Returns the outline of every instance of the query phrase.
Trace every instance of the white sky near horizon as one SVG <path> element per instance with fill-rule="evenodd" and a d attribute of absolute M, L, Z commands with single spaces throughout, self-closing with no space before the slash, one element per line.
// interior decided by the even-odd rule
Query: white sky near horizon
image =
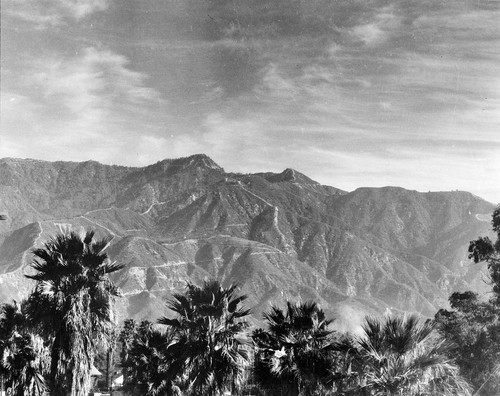
<path fill-rule="evenodd" d="M 348 190 L 363 186 L 395 185 L 421 191 L 466 190 L 497 204 L 500 200 L 500 0 L 419 0 L 98 0 L 1 0 L 1 80 L 0 157 L 12 157 L 80 161 L 91 159 L 108 164 L 143 166 L 164 159 L 205 153 L 229 172 L 281 171 L 289 166 L 324 184 Z"/>

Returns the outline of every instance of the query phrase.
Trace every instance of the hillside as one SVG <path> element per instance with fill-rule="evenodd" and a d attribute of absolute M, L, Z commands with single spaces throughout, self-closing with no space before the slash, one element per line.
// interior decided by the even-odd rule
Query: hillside
<path fill-rule="evenodd" d="M 186 280 L 199 281 L 207 277 L 216 277 L 226 283 L 237 282 L 249 296 L 255 318 L 272 303 L 280 303 L 285 299 L 314 299 L 339 320 L 352 320 L 365 312 L 383 312 L 389 309 L 418 312 L 429 316 L 445 304 L 451 291 L 469 289 L 484 290 L 483 267 L 470 265 L 466 257 L 468 241 L 489 233 L 489 221 L 494 205 L 466 192 L 439 192 L 421 193 L 396 187 L 361 188 L 349 193 L 333 187 L 321 185 L 295 170 L 287 169 L 280 173 L 239 174 L 228 173 L 205 155 L 195 155 L 187 158 L 165 160 L 143 168 L 132 168 L 103 165 L 92 161 L 80 163 L 11 159 L 0 159 L 0 213 L 8 213 L 8 220 L 0 222 L 0 301 L 24 297 L 32 285 L 23 275 L 29 271 L 30 251 L 58 232 L 93 228 L 102 236 L 111 236 L 110 257 L 128 265 L 114 277 L 125 297 L 119 301 L 119 317 L 156 318 L 165 312 L 164 299 L 174 290 L 183 289 Z"/>

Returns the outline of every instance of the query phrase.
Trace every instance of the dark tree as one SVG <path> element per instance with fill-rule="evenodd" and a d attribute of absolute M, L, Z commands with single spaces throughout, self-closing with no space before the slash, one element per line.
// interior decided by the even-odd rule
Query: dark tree
<path fill-rule="evenodd" d="M 493 211 L 492 222 L 491 221 L 493 231 L 496 235 L 496 241 L 494 242 L 488 237 L 481 237 L 474 241 L 471 241 L 468 249 L 469 253 L 468 257 L 476 263 L 483 262 L 487 262 L 491 282 L 493 290 L 493 298 L 492 302 L 500 306 L 500 205 Z"/>
<path fill-rule="evenodd" d="M 241 382 L 245 367 L 248 361 L 248 351 L 245 331 L 248 325 L 244 318 L 251 312 L 240 305 L 246 300 L 246 296 L 236 294 L 237 286 L 224 287 L 216 280 L 205 281 L 201 286 L 188 283 L 184 294 L 174 294 L 167 306 L 178 316 L 174 318 L 163 317 L 157 322 L 168 326 L 176 341 L 170 345 L 166 355 L 172 360 L 168 361 L 172 374 L 177 370 L 177 382 L 185 384 L 184 392 L 191 395 L 216 395 L 221 394 L 227 389 L 235 389 Z"/>
<path fill-rule="evenodd" d="M 460 368 L 462 374 L 480 394 L 488 395 L 495 394 L 500 384 L 499 366 L 500 358 L 500 324 L 498 320 L 498 311 L 493 303 L 480 301 L 477 294 L 472 292 L 453 293 L 449 299 L 452 310 L 441 309 L 435 316 L 436 325 L 443 336 L 452 341 L 458 346 L 452 354 Z"/>
<path fill-rule="evenodd" d="M 44 345 L 43 340 L 38 336 L 32 333 L 24 311 L 25 306 L 24 302 L 20 305 L 14 301 L 12 304 L 3 304 L 0 308 L 0 375 L 5 383 L 2 383 L 2 390 L 5 384 L 11 395 L 17 396 L 30 395 L 35 396 L 42 395 L 46 389 L 45 384 L 44 375 L 47 369 L 48 352 Z"/>
<path fill-rule="evenodd" d="M 437 327 L 444 336 L 456 343 L 460 347 L 453 353 L 462 373 L 476 389 L 476 393 L 483 395 L 497 394 L 500 386 L 500 233 L 500 206 L 495 209 L 492 218 L 492 225 L 493 231 L 496 235 L 495 243 L 488 237 L 481 237 L 469 243 L 468 256 L 474 263 L 487 262 L 492 290 L 492 297 L 487 301 L 482 300 L 476 293 L 469 291 L 462 293 L 453 293 L 449 298 L 451 310 L 441 309 L 435 316 Z"/>
<path fill-rule="evenodd" d="M 110 241 L 106 239 L 95 241 L 93 231 L 81 236 L 73 232 L 67 235 L 58 235 L 44 244 L 45 247 L 33 250 L 34 258 L 31 266 L 36 272 L 26 277 L 36 281 L 35 289 L 28 299 L 28 311 L 31 322 L 38 325 L 38 330 L 51 341 L 51 362 L 49 384 L 51 396 L 87 396 L 90 389 L 90 372 L 99 343 L 104 342 L 112 333 L 113 327 L 112 298 L 118 295 L 118 290 L 109 279 L 107 275 L 123 268 L 123 265 L 110 263 L 105 252 Z"/>
<path fill-rule="evenodd" d="M 335 362 L 333 355 L 335 344 L 332 337 L 332 332 L 328 328 L 331 320 L 326 319 L 324 312 L 313 302 L 293 304 L 288 302 L 284 311 L 277 307 L 274 307 L 263 315 L 268 329 L 258 329 L 254 331 L 252 337 L 257 348 L 255 359 L 255 380 L 275 394 L 294 396 L 301 394 L 311 394 L 320 387 L 328 385 L 331 378 Z"/>
<path fill-rule="evenodd" d="M 179 368 L 173 368 L 171 363 L 173 359 L 169 354 L 169 346 L 175 341 L 171 332 L 164 332 L 154 328 L 154 325 L 148 321 L 142 321 L 138 327 L 133 320 L 127 320 L 120 337 L 122 340 L 126 337 L 124 359 L 122 363 L 124 373 L 127 380 L 125 383 L 125 389 L 129 392 L 135 395 L 157 396 L 162 395 L 174 395 L 179 394 L 175 379 Z"/>
<path fill-rule="evenodd" d="M 137 333 L 137 323 L 132 319 L 126 319 L 124 322 L 123 327 L 119 335 L 118 340 L 120 344 L 120 364 L 122 368 L 123 382 L 124 384 L 128 384 L 128 374 L 126 368 L 127 363 L 129 355 L 128 355 L 131 348 L 132 343 L 134 340 Z"/>

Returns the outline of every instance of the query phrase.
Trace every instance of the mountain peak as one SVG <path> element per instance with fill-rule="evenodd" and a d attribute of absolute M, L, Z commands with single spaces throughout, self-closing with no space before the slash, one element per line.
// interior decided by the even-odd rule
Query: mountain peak
<path fill-rule="evenodd" d="M 223 168 L 218 165 L 218 164 L 205 154 L 195 154 L 187 157 L 183 157 L 175 159 L 166 159 L 157 163 L 164 167 L 181 169 L 194 168 L 202 168 L 223 171 Z"/>
<path fill-rule="evenodd" d="M 283 181 L 295 181 L 297 177 L 297 173 L 294 169 L 290 168 L 286 168 L 281 174 L 283 178 Z"/>
<path fill-rule="evenodd" d="M 221 167 L 214 161 L 208 156 L 205 154 L 195 154 L 190 156 L 183 159 L 183 160 L 188 161 L 189 161 L 189 166 L 200 167 L 208 168 L 218 170 L 222 170 L 223 172 L 223 168 Z"/>
<path fill-rule="evenodd" d="M 301 173 L 291 168 L 286 168 L 284 171 L 278 174 L 272 174 L 266 177 L 268 181 L 273 183 L 282 182 L 294 182 L 304 184 L 311 184 L 316 185 L 320 184 Z"/>

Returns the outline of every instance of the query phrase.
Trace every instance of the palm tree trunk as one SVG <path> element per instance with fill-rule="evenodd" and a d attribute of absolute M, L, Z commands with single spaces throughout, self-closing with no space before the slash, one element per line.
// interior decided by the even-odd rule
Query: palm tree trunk
<path fill-rule="evenodd" d="M 62 381 L 60 381 L 58 377 L 58 372 L 60 363 L 60 358 L 62 350 L 61 334 L 58 332 L 55 337 L 52 345 L 51 354 L 51 361 L 49 379 L 49 390 L 50 396 L 65 396 L 66 393 L 64 389 Z"/>
<path fill-rule="evenodd" d="M 110 372 L 111 366 L 111 361 L 110 363 L 111 357 L 111 348 L 109 348 L 107 352 L 107 356 L 106 375 L 106 385 L 108 390 L 111 390 L 111 377 L 112 377 Z"/>

